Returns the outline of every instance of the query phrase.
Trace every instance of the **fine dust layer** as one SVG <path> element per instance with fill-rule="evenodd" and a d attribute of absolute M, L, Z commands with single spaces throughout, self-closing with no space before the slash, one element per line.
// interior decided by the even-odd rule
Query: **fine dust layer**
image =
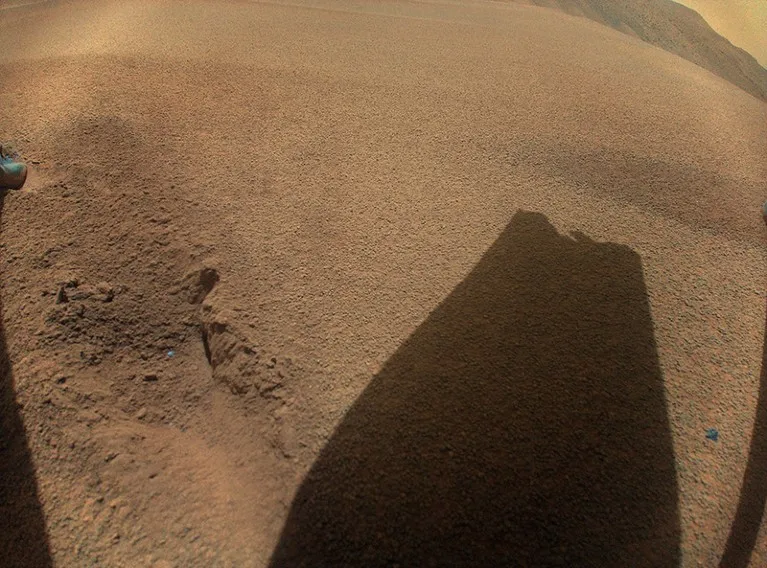
<path fill-rule="evenodd" d="M 25 188 L 2 196 L 0 216 L 0 413 L 0 557 L 8 566 L 705 566 L 767 566 L 767 540 L 761 525 L 765 495 L 764 296 L 766 230 L 760 212 L 767 185 L 767 104 L 742 80 L 752 69 L 695 15 L 660 2 L 517 2 L 275 2 L 138 0 L 93 2 L 63 0 L 0 8 L 0 142 L 14 147 L 30 167 Z"/>

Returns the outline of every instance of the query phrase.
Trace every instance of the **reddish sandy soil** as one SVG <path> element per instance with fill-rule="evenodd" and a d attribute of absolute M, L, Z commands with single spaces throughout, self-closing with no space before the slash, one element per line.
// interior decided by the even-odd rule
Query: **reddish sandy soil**
<path fill-rule="evenodd" d="M 6 566 L 274 566 L 719 566 L 767 566 L 767 533 L 760 519 L 767 490 L 767 415 L 755 422 L 764 362 L 766 229 L 758 211 L 767 193 L 767 103 L 689 61 L 594 21 L 535 6 L 481 2 L 291 2 L 131 0 L 92 2 L 74 0 L 0 9 L 0 138 L 12 143 L 31 167 L 26 187 L 0 200 L 0 350 L 3 366 L 0 433 L 0 557 Z"/>

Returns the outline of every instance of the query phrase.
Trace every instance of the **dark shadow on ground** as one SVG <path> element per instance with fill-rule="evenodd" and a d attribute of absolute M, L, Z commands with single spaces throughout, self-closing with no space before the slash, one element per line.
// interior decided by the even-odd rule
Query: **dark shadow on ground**
<path fill-rule="evenodd" d="M 674 456 L 663 386 L 640 257 L 627 246 L 595 242 L 582 235 L 561 236 L 540 213 L 519 212 L 469 275 L 394 354 L 345 416 L 299 489 L 272 560 L 271 567 L 371 566 L 588 566 L 675 567 L 679 565 L 680 526 Z"/>
<path fill-rule="evenodd" d="M 2 322 L 3 306 L 0 298 L 0 497 L 0 565 L 10 568 L 44 568 L 52 566 L 44 518 L 38 496 L 35 474 L 23 424 L 19 413 L 14 391 L 13 377 L 9 362 Z M 5 193 L 0 189 L 0 223 Z"/>
<path fill-rule="evenodd" d="M 714 167 L 702 168 L 693 163 L 684 163 L 671 157 L 651 156 L 606 146 L 593 149 L 560 141 L 553 145 L 546 144 L 528 145 L 512 141 L 498 144 L 492 155 L 493 159 L 514 168 L 535 164 L 535 174 L 563 178 L 569 185 L 600 198 L 607 198 L 622 207 L 630 203 L 657 217 L 675 220 L 695 231 L 702 231 L 751 246 L 762 247 L 764 242 L 764 224 L 742 212 L 761 205 L 764 199 L 764 183 L 761 178 L 737 179 L 726 174 Z"/>
<path fill-rule="evenodd" d="M 719 568 L 747 568 L 758 537 L 767 501 L 767 322 L 766 320 L 760 387 L 749 455 L 736 514 Z"/>

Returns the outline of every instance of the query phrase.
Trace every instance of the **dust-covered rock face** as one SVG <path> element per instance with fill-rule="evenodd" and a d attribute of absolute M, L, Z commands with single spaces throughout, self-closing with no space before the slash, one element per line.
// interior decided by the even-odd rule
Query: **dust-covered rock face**
<path fill-rule="evenodd" d="M 285 380 L 290 372 L 291 363 L 290 359 L 278 361 L 278 357 L 267 357 L 257 346 L 255 341 L 249 337 L 230 310 L 220 307 L 214 291 L 221 278 L 211 259 L 193 266 L 186 272 L 180 282 L 172 288 L 171 294 L 183 299 L 194 307 L 195 317 L 199 323 L 201 343 L 214 380 L 226 386 L 234 395 L 255 395 L 280 401 Z"/>
<path fill-rule="evenodd" d="M 185 298 L 190 304 L 201 304 L 219 281 L 220 277 L 218 271 L 211 266 L 205 265 L 191 269 L 187 272 L 177 289 Z"/>
<path fill-rule="evenodd" d="M 261 397 L 280 400 L 285 396 L 285 384 L 290 378 L 292 362 L 289 358 L 280 360 L 276 357 L 264 357 L 249 338 L 233 324 L 231 314 L 225 310 L 218 310 L 209 303 L 205 303 L 202 308 L 201 314 L 202 324 L 202 339 L 206 355 L 211 366 L 213 378 L 229 387 L 234 394 L 257 394 Z"/>

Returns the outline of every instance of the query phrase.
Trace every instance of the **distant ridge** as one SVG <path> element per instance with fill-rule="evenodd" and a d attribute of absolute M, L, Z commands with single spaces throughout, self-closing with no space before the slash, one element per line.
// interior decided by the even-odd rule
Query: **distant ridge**
<path fill-rule="evenodd" d="M 697 11 L 670 0 L 515 0 L 522 3 L 558 9 L 568 14 L 585 17 L 633 36 L 675 54 L 704 68 L 760 99 L 767 101 L 767 70 L 749 53 L 733 44 L 714 30 Z"/>
<path fill-rule="evenodd" d="M 679 3 L 689 7 L 701 14 L 713 29 L 729 40 L 735 45 L 742 48 L 755 57 L 762 66 L 767 68 L 767 0 L 674 0 Z"/>

